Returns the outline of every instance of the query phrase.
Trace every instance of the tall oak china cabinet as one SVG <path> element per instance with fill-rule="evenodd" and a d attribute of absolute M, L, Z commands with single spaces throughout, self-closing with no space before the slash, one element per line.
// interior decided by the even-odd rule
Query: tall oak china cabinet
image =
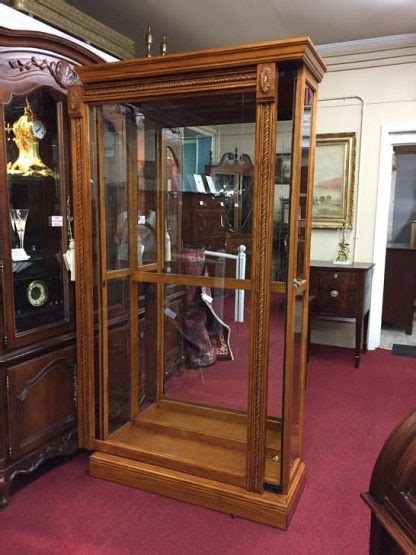
<path fill-rule="evenodd" d="M 98 56 L 78 45 L 61 37 L 33 31 L 0 30 L 0 336 L 0 507 L 7 505 L 11 480 L 32 471 L 48 458 L 68 454 L 76 449 L 76 356 L 74 314 L 74 287 L 64 263 L 63 254 L 68 248 L 70 233 L 67 217 L 67 208 L 71 214 L 69 126 L 66 103 L 67 87 L 78 79 L 72 67 L 102 60 Z"/>
<path fill-rule="evenodd" d="M 81 446 L 93 450 L 89 464 L 93 475 L 286 529 L 305 481 L 305 466 L 301 458 L 307 326 L 311 198 L 314 154 L 317 89 L 325 69 L 309 38 L 289 40 L 80 67 L 78 71 L 81 83 L 69 88 L 68 103 L 71 126 L 75 230 L 77 241 L 78 391 L 79 438 Z M 283 180 L 275 170 L 282 155 L 291 162 Z"/>

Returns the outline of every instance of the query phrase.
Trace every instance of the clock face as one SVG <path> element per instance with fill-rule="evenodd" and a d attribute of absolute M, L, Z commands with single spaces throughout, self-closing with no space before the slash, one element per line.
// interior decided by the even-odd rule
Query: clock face
<path fill-rule="evenodd" d="M 32 129 L 33 133 L 38 139 L 42 139 L 45 137 L 46 133 L 46 128 L 44 124 L 39 120 L 35 120 L 32 124 Z"/>
<path fill-rule="evenodd" d="M 47 300 L 48 296 L 48 288 L 45 282 L 41 280 L 33 280 L 27 287 L 26 294 L 29 302 L 32 306 L 37 307 L 42 307 Z"/>

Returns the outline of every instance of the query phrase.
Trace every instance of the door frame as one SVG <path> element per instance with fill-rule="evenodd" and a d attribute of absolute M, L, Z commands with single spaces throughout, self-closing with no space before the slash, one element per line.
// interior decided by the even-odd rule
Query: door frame
<path fill-rule="evenodd" d="M 383 125 L 381 131 L 377 196 L 373 259 L 375 264 L 373 277 L 369 326 L 368 349 L 374 349 L 380 346 L 381 332 L 385 266 L 388 226 L 392 171 L 392 164 L 393 146 L 416 144 L 416 121 L 409 123 L 394 123 Z"/>

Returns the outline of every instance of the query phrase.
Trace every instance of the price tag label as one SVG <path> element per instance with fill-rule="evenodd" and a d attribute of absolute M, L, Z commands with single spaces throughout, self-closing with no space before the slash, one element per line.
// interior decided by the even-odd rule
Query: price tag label
<path fill-rule="evenodd" d="M 62 227 L 63 225 L 63 216 L 61 215 L 51 215 L 53 216 L 49 216 L 49 223 L 50 227 Z"/>

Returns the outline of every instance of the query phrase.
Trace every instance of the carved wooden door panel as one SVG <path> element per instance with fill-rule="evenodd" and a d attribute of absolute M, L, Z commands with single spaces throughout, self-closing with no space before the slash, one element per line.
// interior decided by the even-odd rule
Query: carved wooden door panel
<path fill-rule="evenodd" d="M 14 459 L 45 443 L 75 425 L 75 411 L 76 391 L 74 386 L 75 382 L 75 359 L 76 355 L 74 347 L 67 347 L 59 351 L 40 356 L 30 361 L 11 366 L 7 369 L 8 413 L 11 443 L 10 457 Z"/>

